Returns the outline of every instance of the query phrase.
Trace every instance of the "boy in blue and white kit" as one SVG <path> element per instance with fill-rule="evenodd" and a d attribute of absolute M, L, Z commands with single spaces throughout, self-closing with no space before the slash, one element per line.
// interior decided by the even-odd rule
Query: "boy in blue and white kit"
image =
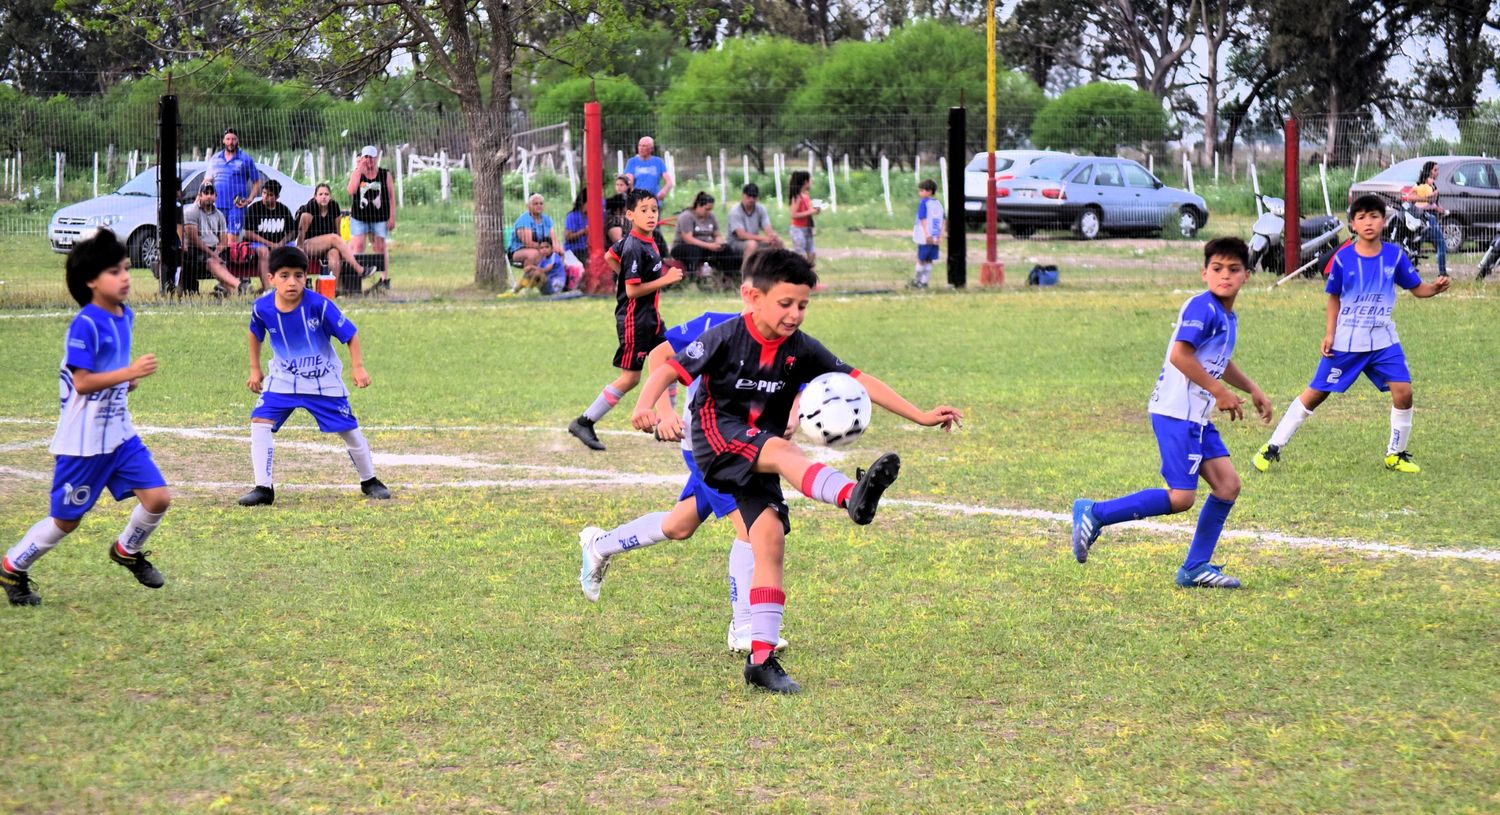
<path fill-rule="evenodd" d="M 582 565 L 578 579 L 586 599 L 597 603 L 604 578 L 612 557 L 669 540 L 688 540 L 709 517 L 730 518 L 736 533 L 729 555 L 727 573 L 732 618 L 725 639 L 730 651 L 748 652 L 751 648 L 749 591 L 754 568 L 754 556 L 747 531 L 734 498 L 707 486 L 693 456 L 690 430 L 692 413 L 689 406 L 700 384 L 690 385 L 680 418 L 673 413 L 666 392 L 658 401 L 658 413 L 665 418 L 655 429 L 658 440 L 679 442 L 689 475 L 677 503 L 671 511 L 649 513 L 608 531 L 595 527 L 586 527 L 580 534 Z M 647 366 L 654 371 L 697 340 L 707 329 L 741 318 L 739 313 L 706 312 L 666 331 L 664 340 L 648 355 Z M 778 639 L 777 650 L 786 647 L 786 639 Z"/>
<path fill-rule="evenodd" d="M 1387 469 L 1405 473 L 1421 472 L 1408 453 L 1413 407 L 1411 377 L 1392 317 L 1396 301 L 1395 285 L 1408 290 L 1417 298 L 1429 298 L 1448 289 L 1449 279 L 1442 274 L 1431 283 L 1422 282 L 1401 247 L 1380 240 L 1385 224 L 1385 204 L 1378 196 L 1364 194 L 1350 205 L 1350 227 L 1357 239 L 1339 249 L 1328 265 L 1326 330 L 1321 347 L 1322 358 L 1308 388 L 1292 402 L 1269 441 L 1253 458 L 1257 471 L 1266 472 L 1301 425 L 1332 392 L 1344 392 L 1363 374 L 1379 389 L 1392 395 L 1391 433 L 1384 461 Z"/>
<path fill-rule="evenodd" d="M 355 386 L 365 388 L 371 381 L 363 366 L 361 346 L 354 325 L 328 298 L 306 290 L 307 256 L 297 247 L 280 247 L 269 257 L 272 289 L 254 303 L 249 324 L 250 391 L 261 395 L 252 411 L 251 454 L 256 486 L 238 500 L 242 506 L 271 505 L 275 498 L 273 476 L 274 436 L 293 411 L 301 407 L 313 416 L 322 432 L 340 435 L 361 481 L 361 492 L 374 499 L 390 499 L 390 491 L 375 476 L 371 450 L 348 404 L 348 392 L 342 380 L 342 364 L 329 339 L 348 344 Z M 260 358 L 261 344 L 269 336 L 273 352 L 268 381 L 263 377 Z"/>
<path fill-rule="evenodd" d="M 913 239 L 917 246 L 917 258 L 914 278 L 910 284 L 912 288 L 926 289 L 929 285 L 933 263 L 938 260 L 943 225 L 944 211 L 941 203 L 934 197 L 938 187 L 932 179 L 925 179 L 918 184 L 919 201 L 913 232 Z"/>
<path fill-rule="evenodd" d="M 1229 391 L 1224 382 L 1248 393 L 1264 424 L 1272 419 L 1271 402 L 1251 378 L 1231 361 L 1237 338 L 1236 295 L 1248 279 L 1248 246 L 1239 238 L 1218 238 L 1205 244 L 1203 278 L 1209 289 L 1187 300 L 1182 307 L 1148 408 L 1162 459 L 1161 473 L 1169 489 L 1150 489 L 1107 501 L 1095 502 L 1079 498 L 1073 505 L 1072 547 L 1075 558 L 1082 564 L 1103 527 L 1121 522 L 1188 511 L 1194 503 L 1200 475 L 1213 491 L 1202 508 L 1186 559 L 1175 575 L 1179 587 L 1239 588 L 1240 582 L 1209 562 L 1242 485 L 1209 414 L 1215 409 L 1227 413 L 1231 421 L 1243 418 L 1243 400 Z"/>
<path fill-rule="evenodd" d="M 75 245 L 66 259 L 66 280 L 70 294 L 83 307 L 70 324 L 60 371 L 61 417 L 49 449 L 56 457 L 49 516 L 36 523 L 0 560 L 0 581 L 11 605 L 40 605 L 41 599 L 30 587 L 29 568 L 74 529 L 107 488 L 118 502 L 134 495 L 139 500 L 119 538 L 109 544 L 109 559 L 129 570 L 141 585 L 159 589 L 165 580 L 141 550 L 171 504 L 165 479 L 133 428 L 127 402 L 129 392 L 158 367 L 151 353 L 130 362 L 134 313 L 125 303 L 130 287 L 128 252 L 111 230 L 102 230 Z"/>

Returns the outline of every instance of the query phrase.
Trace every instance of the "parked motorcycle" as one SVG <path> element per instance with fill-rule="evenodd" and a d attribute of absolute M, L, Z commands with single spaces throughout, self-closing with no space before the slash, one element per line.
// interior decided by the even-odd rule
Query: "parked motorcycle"
<path fill-rule="evenodd" d="M 1258 194 L 1258 199 L 1264 210 L 1252 227 L 1252 237 L 1249 243 L 1250 253 L 1249 267 L 1252 272 L 1259 268 L 1279 277 L 1285 272 L 1284 256 L 1285 204 L 1282 198 Z M 1340 236 L 1343 224 L 1336 216 L 1327 215 L 1304 218 L 1299 222 L 1299 232 L 1301 241 L 1299 266 L 1303 268 L 1303 275 L 1307 277 L 1322 273 L 1328 261 L 1341 243 Z M 1315 258 L 1318 262 L 1310 264 Z"/>
<path fill-rule="evenodd" d="M 1414 268 L 1418 267 L 1421 256 L 1421 250 L 1429 228 L 1429 224 L 1423 211 L 1410 201 L 1405 201 L 1398 207 L 1387 207 L 1386 216 L 1385 240 L 1401 247 L 1409 257 Z"/>
<path fill-rule="evenodd" d="M 1479 263 L 1477 270 L 1477 279 L 1482 280 L 1489 275 L 1500 262 L 1500 235 L 1497 235 L 1484 255 Z"/>

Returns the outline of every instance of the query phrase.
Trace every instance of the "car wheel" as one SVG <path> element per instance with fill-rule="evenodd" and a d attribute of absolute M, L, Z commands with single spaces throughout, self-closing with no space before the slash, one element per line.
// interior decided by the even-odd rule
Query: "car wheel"
<path fill-rule="evenodd" d="M 1096 207 L 1087 207 L 1078 215 L 1073 227 L 1074 234 L 1085 240 L 1092 240 L 1098 238 L 1103 233 L 1102 212 Z"/>
<path fill-rule="evenodd" d="M 1178 225 L 1179 231 L 1182 237 L 1191 239 L 1195 237 L 1200 227 L 1200 224 L 1196 213 L 1193 208 L 1184 206 L 1180 211 L 1178 221 Z"/>
<path fill-rule="evenodd" d="M 1463 223 L 1455 218 L 1448 217 L 1443 220 L 1440 227 L 1445 240 L 1447 252 L 1453 253 L 1460 251 L 1465 239 L 1465 229 Z"/>
<path fill-rule="evenodd" d="M 130 236 L 127 247 L 132 266 L 139 269 L 149 269 L 156 276 L 160 250 L 157 234 L 154 227 L 146 226 L 138 229 Z"/>
<path fill-rule="evenodd" d="M 1011 231 L 1014 238 L 1021 239 L 1029 238 L 1034 235 L 1038 231 L 1036 226 L 1012 226 Z"/>

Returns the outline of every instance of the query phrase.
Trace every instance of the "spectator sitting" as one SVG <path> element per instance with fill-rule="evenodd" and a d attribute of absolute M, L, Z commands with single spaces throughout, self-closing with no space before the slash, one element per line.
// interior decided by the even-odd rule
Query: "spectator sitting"
<path fill-rule="evenodd" d="M 518 216 L 513 226 L 511 240 L 507 249 L 507 254 L 512 265 L 525 269 L 538 264 L 541 259 L 540 240 L 546 237 L 548 244 L 548 252 L 553 254 L 557 251 L 553 244 L 554 236 L 554 224 L 550 217 L 543 213 L 545 201 L 541 194 L 535 193 L 530 196 L 527 203 L 527 211 Z"/>
<path fill-rule="evenodd" d="M 514 297 L 527 288 L 536 287 L 542 295 L 551 295 L 560 293 L 566 290 L 566 272 L 561 255 L 555 251 L 550 237 L 544 236 L 536 242 L 539 260 L 524 267 L 522 275 L 512 290 L 500 296 L 505 297 Z"/>
<path fill-rule="evenodd" d="M 280 183 L 274 179 L 268 179 L 262 189 L 261 198 L 247 207 L 244 222 L 244 237 L 255 253 L 263 289 L 271 287 L 268 261 L 270 252 L 280 247 L 295 244 L 294 219 L 289 209 L 279 201 Z"/>
<path fill-rule="evenodd" d="M 329 272 L 335 276 L 340 275 L 342 263 L 347 263 L 362 277 L 366 274 L 347 244 L 339 234 L 341 213 L 338 203 L 333 200 L 330 184 L 320 182 L 315 189 L 315 196 L 298 210 L 298 234 L 296 245 L 303 250 L 311 261 L 326 260 Z M 313 274 L 317 271 L 310 269 L 308 273 Z"/>
<path fill-rule="evenodd" d="M 580 261 L 587 257 L 587 215 L 586 211 L 587 189 L 581 189 L 578 193 L 573 204 L 573 208 L 566 214 L 564 226 L 564 251 L 573 253 L 574 257 Z"/>
<path fill-rule="evenodd" d="M 614 182 L 615 195 L 605 200 L 606 245 L 612 246 L 621 240 L 629 227 L 625 214 L 628 209 L 627 197 L 632 188 L 632 179 L 628 174 L 616 175 Z"/>
<path fill-rule="evenodd" d="M 206 269 L 218 282 L 217 295 L 221 296 L 237 292 L 238 280 L 229 270 L 224 260 L 226 224 L 225 214 L 215 206 L 215 190 L 213 184 L 205 183 L 200 186 L 195 202 L 184 208 L 182 244 L 184 249 L 183 268 L 188 280 L 194 280 Z"/>
<path fill-rule="evenodd" d="M 701 191 L 694 197 L 692 207 L 683 211 L 677 220 L 677 227 L 670 256 L 683 263 L 689 273 L 705 277 L 711 276 L 713 268 L 728 270 L 739 268 L 740 256 L 729 250 L 720 233 L 716 218 L 713 213 L 715 198 L 706 191 Z"/>
<path fill-rule="evenodd" d="M 771 226 L 769 215 L 765 207 L 758 203 L 759 191 L 757 184 L 747 183 L 742 189 L 742 198 L 739 206 L 732 207 L 729 214 L 729 246 L 731 250 L 740 254 L 743 261 L 756 251 L 764 248 L 783 248 L 783 242 Z"/>

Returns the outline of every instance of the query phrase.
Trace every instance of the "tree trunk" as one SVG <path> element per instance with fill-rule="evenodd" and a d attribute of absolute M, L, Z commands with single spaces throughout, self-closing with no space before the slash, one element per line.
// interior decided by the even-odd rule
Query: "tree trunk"
<path fill-rule="evenodd" d="M 476 286 L 487 289 L 499 289 L 508 286 L 509 265 L 505 252 L 504 232 L 508 225 L 504 211 L 503 178 L 510 161 L 510 117 L 504 113 L 492 115 L 490 111 L 479 111 L 466 116 L 468 122 L 472 163 L 475 218 L 475 267 L 474 278 Z"/>

